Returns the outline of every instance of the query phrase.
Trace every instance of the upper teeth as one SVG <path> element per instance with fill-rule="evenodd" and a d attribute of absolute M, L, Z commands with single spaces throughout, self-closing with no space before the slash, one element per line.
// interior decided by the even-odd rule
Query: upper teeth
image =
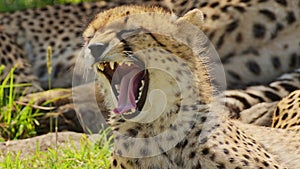
<path fill-rule="evenodd" d="M 119 84 L 115 84 L 115 88 L 119 91 L 120 89 L 120 85 Z"/>
<path fill-rule="evenodd" d="M 103 63 L 99 63 L 97 66 L 100 71 L 104 71 L 106 65 L 109 64 L 110 67 L 113 71 L 115 68 L 115 63 L 117 62 L 108 62 L 110 63 L 105 62 Z M 128 65 L 129 66 L 130 66 L 134 63 L 130 62 L 118 62 L 120 63 L 116 63 L 120 66 L 124 64 Z"/>
<path fill-rule="evenodd" d="M 97 65 L 99 70 L 103 71 L 104 69 L 104 65 L 103 64 L 99 64 Z"/>
<path fill-rule="evenodd" d="M 112 70 L 114 69 L 114 62 L 109 62 L 109 64 Z"/>

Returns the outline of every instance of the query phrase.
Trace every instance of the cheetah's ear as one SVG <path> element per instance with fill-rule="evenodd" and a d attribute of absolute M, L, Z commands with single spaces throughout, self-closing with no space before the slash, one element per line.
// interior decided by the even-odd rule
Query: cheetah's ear
<path fill-rule="evenodd" d="M 180 17 L 177 21 L 177 22 L 186 21 L 198 27 L 202 27 L 201 26 L 204 22 L 204 17 L 202 12 L 198 9 L 194 9 L 188 12 L 182 17 Z"/>

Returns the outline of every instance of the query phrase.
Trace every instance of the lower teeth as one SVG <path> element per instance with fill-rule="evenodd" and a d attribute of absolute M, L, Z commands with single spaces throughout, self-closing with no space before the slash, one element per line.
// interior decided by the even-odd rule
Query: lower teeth
<path fill-rule="evenodd" d="M 131 109 L 131 110 L 123 114 L 128 114 L 126 115 L 132 114 L 137 111 L 135 110 L 137 109 Z"/>
<path fill-rule="evenodd" d="M 144 83 L 145 83 L 143 79 L 141 82 L 142 84 L 140 88 L 139 89 L 139 93 L 137 101 L 138 100 L 141 98 L 143 87 L 144 89 Z"/>

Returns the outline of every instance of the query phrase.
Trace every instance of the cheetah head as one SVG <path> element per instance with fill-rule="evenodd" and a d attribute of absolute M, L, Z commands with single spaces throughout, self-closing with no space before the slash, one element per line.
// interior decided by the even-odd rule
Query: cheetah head
<path fill-rule="evenodd" d="M 143 122 L 147 123 L 153 121 L 163 115 L 168 116 L 173 112 L 178 112 L 182 104 L 182 99 L 186 101 L 185 105 L 193 104 L 198 100 L 210 101 L 211 90 L 206 69 L 201 63 L 205 62 L 205 58 L 194 57 L 205 50 L 198 49 L 199 45 L 206 46 L 193 40 L 195 36 L 201 36 L 196 34 L 192 33 L 201 24 L 202 16 L 198 10 L 191 11 L 181 18 L 178 18 L 160 8 L 147 8 L 136 6 L 126 6 L 112 9 L 98 14 L 84 32 L 85 44 L 83 49 L 87 60 L 92 64 L 100 83 L 100 87 L 105 97 L 106 105 L 112 110 L 114 114 L 120 115 L 127 120 Z M 187 27 L 187 24 L 193 23 L 193 26 Z"/>

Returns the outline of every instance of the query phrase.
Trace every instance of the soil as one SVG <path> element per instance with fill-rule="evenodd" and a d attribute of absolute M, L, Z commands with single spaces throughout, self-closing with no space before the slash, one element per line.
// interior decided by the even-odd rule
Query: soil
<path fill-rule="evenodd" d="M 47 151 L 49 147 L 50 148 L 55 148 L 56 145 L 58 147 L 56 148 L 67 146 L 71 144 L 70 139 L 74 145 L 79 148 L 80 144 L 80 140 L 82 139 L 84 134 L 80 133 L 72 132 L 58 132 L 57 134 L 55 133 L 50 133 L 43 135 L 30 138 L 21 140 L 16 140 L 0 143 L 0 150 L 1 154 L 4 154 L 9 151 L 10 152 L 17 153 L 19 150 L 21 153 L 21 158 L 30 155 L 34 154 L 36 152 L 37 148 L 41 151 Z M 98 134 L 94 134 L 92 135 L 87 135 L 88 139 L 93 142 L 95 142 L 99 136 Z"/>

